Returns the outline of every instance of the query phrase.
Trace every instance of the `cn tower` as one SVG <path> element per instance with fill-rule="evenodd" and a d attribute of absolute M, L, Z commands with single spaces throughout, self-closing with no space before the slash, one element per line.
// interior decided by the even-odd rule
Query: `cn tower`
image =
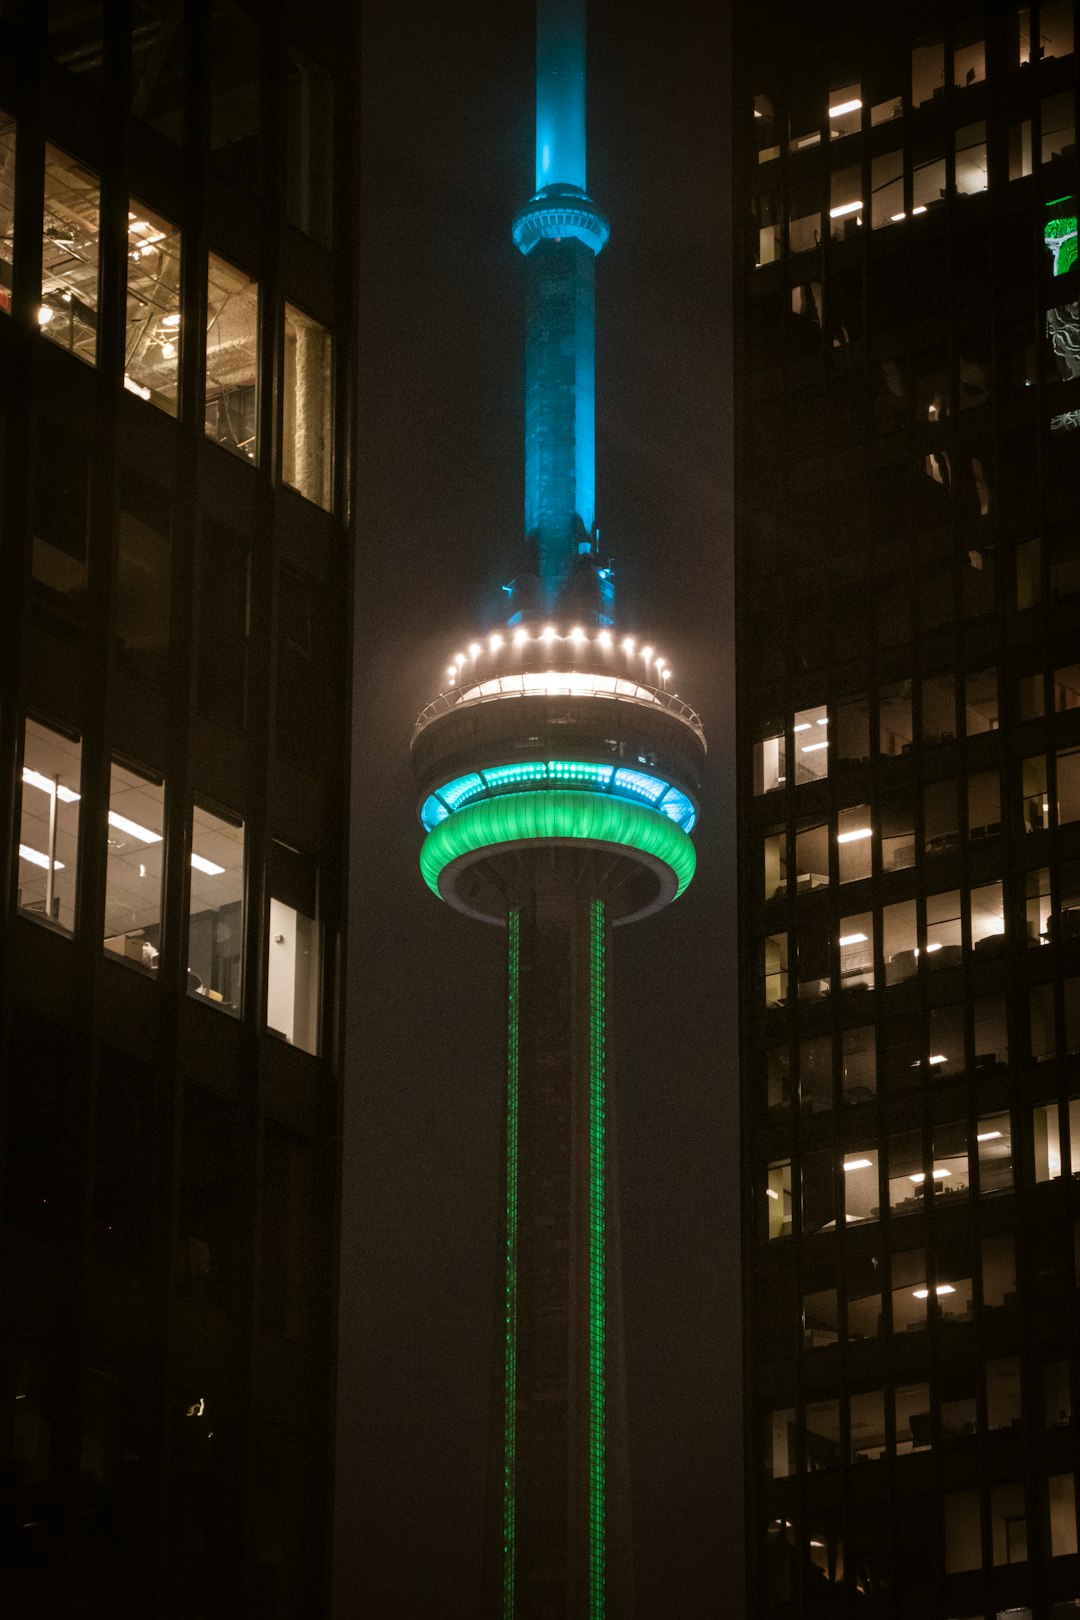
<path fill-rule="evenodd" d="M 502 1478 L 499 1570 L 490 1610 L 505 1620 L 623 1620 L 633 1604 L 618 1294 L 618 1224 L 614 1196 L 614 1092 L 606 1032 L 613 929 L 645 918 L 681 896 L 695 872 L 694 827 L 705 742 L 698 715 L 672 691 L 672 670 L 647 637 L 616 627 L 613 569 L 600 547 L 595 508 L 595 271 L 610 225 L 586 189 L 585 0 L 538 0 L 535 190 L 513 222 L 513 240 L 525 258 L 526 303 L 524 568 L 505 589 L 509 612 L 499 628 L 468 636 L 444 674 L 443 689 L 417 720 L 411 744 L 423 825 L 422 874 L 433 891 L 456 910 L 506 930 L 505 1344 L 502 1373 Z"/>

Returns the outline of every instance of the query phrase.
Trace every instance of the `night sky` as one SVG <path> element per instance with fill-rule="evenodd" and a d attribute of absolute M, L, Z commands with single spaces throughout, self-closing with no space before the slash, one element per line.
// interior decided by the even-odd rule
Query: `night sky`
<path fill-rule="evenodd" d="M 407 744 L 416 713 L 436 692 L 447 661 L 478 628 L 522 524 L 523 273 L 509 225 L 532 185 L 534 15 L 528 0 L 364 0 L 363 26 L 357 672 L 347 1037 L 352 1053 L 345 1121 L 337 1538 L 339 1614 L 473 1620 L 483 1613 L 482 1558 L 496 1392 L 502 1085 L 502 935 L 439 905 L 423 885 Z M 660 917 L 616 934 L 614 1023 L 638 1620 L 739 1615 L 740 1547 L 737 1080 L 731 969 L 736 934 L 730 720 L 726 357 L 722 34 L 707 0 L 648 10 L 596 0 L 589 23 L 589 189 L 613 224 L 597 269 L 597 514 L 606 546 L 616 554 L 620 625 L 645 632 L 675 669 L 674 687 L 703 713 L 711 747 L 696 882 Z"/>

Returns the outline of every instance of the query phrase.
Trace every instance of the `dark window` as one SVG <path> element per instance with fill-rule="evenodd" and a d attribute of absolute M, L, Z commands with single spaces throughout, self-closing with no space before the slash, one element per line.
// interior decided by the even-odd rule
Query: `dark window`
<path fill-rule="evenodd" d="M 224 180 L 250 191 L 262 189 L 261 123 L 259 93 L 262 80 L 261 33 L 256 19 L 231 0 L 214 0 L 211 21 L 211 82 L 210 143 L 214 167 Z"/>
<path fill-rule="evenodd" d="M 307 1341 L 312 1335 L 311 1300 L 318 1296 L 317 1279 L 320 1268 L 315 1221 L 312 1153 L 308 1145 L 271 1124 L 267 1129 L 264 1157 L 261 1260 L 262 1264 L 262 1318 L 265 1328 L 294 1341 Z"/>
<path fill-rule="evenodd" d="M 288 222 L 324 246 L 330 246 L 332 231 L 333 159 L 333 85 L 330 73 L 291 48 L 286 57 L 286 213 Z"/>
<path fill-rule="evenodd" d="M 170 541 L 171 515 L 167 496 L 150 483 L 125 473 L 122 480 L 117 529 L 117 566 L 115 588 L 114 627 L 117 662 L 126 673 L 160 684 L 166 678 L 169 634 L 171 545 Z"/>
<path fill-rule="evenodd" d="M 81 620 L 84 615 L 87 584 L 90 465 L 87 450 L 55 431 L 39 447 L 35 478 L 32 568 L 35 593 L 39 601 L 64 614 Z"/>
<path fill-rule="evenodd" d="M 65 1033 L 58 1025 L 18 1006 L 13 1009 L 9 1083 L 5 1129 L 3 1189 L 3 1218 L 10 1225 L 51 1238 L 60 1237 L 68 1203 L 73 1191 L 68 1166 L 66 1119 L 69 1085 Z"/>
<path fill-rule="evenodd" d="M 184 93 L 183 53 L 183 0 L 134 0 L 133 14 L 131 102 L 133 114 L 178 144 L 184 137 L 183 103 Z"/>
<path fill-rule="evenodd" d="M 250 623 L 250 548 L 247 540 L 221 525 L 207 521 L 203 526 L 199 547 L 198 572 L 197 700 L 200 715 L 240 732 L 246 725 L 246 701 Z"/>
<path fill-rule="evenodd" d="M 95 1252 L 100 1260 L 135 1272 L 146 1264 L 156 1226 L 156 1190 L 159 1183 L 155 1166 L 153 1116 L 156 1100 L 154 1069 L 105 1044 L 101 1049 L 95 1107 L 95 1134 L 92 1202 Z"/>
<path fill-rule="evenodd" d="M 184 1098 L 179 1200 L 178 1257 L 179 1282 L 187 1294 L 225 1306 L 231 1299 L 231 1280 L 235 1266 L 237 1181 L 240 1170 L 236 1109 L 226 1100 L 195 1085 L 187 1085 Z"/>

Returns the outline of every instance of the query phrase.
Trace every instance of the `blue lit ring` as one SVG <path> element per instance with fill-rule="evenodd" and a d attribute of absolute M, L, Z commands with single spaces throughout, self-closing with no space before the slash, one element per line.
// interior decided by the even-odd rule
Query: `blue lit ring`
<path fill-rule="evenodd" d="M 426 798 L 420 812 L 423 825 L 429 831 L 469 804 L 514 790 L 578 790 L 603 793 L 657 810 L 685 833 L 691 833 L 696 821 L 696 807 L 687 795 L 665 779 L 632 767 L 574 760 L 531 761 L 487 767 L 481 771 L 466 773 L 443 784 Z"/>

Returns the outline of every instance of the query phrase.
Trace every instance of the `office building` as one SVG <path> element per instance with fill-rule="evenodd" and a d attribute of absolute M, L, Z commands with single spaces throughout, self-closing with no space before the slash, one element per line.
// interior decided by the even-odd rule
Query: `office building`
<path fill-rule="evenodd" d="M 0 867 L 3 872 L 0 1143 L 1 1589 L 13 1615 L 311 1616 L 326 1612 L 333 1388 L 339 1042 L 353 531 L 349 503 L 353 288 L 351 8 L 330 0 L 297 8 L 222 0 L 132 0 L 125 5 L 4 0 L 0 10 Z"/>
<path fill-rule="evenodd" d="M 1064 1618 L 1080 1606 L 1076 1504 L 1080 1219 L 1080 326 L 1078 313 L 1075 11 L 1071 0 L 1033 6 L 770 4 L 736 9 L 736 219 L 738 676 L 742 876 L 746 1358 L 748 1529 L 753 1614 Z"/>
<path fill-rule="evenodd" d="M 443 690 L 419 716 L 411 744 L 425 831 L 420 866 L 431 890 L 458 910 L 505 929 L 507 942 L 505 1245 L 505 1314 L 501 1373 L 502 1455 L 498 1549 L 486 1602 L 507 1620 L 630 1615 L 633 1601 L 617 1208 L 613 1193 L 615 1105 L 606 1025 L 614 928 L 654 913 L 681 895 L 693 877 L 698 785 L 705 744 L 698 716 L 671 691 L 667 661 L 645 638 L 614 631 L 614 579 L 595 519 L 594 428 L 595 260 L 608 238 L 609 224 L 585 188 L 585 0 L 541 0 L 538 6 L 535 191 L 513 223 L 513 239 L 526 259 L 525 514 L 520 572 L 506 585 L 502 626 L 464 644 L 443 676 Z"/>

